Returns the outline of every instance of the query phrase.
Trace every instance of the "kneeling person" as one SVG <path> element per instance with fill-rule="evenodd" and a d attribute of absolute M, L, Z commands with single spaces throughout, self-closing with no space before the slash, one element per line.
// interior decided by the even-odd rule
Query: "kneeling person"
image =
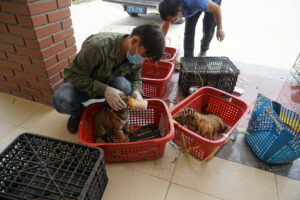
<path fill-rule="evenodd" d="M 127 106 L 120 97 L 120 92 L 138 99 L 142 99 L 142 85 L 141 72 L 144 59 L 148 59 L 152 61 L 156 61 L 160 60 L 163 54 L 165 45 L 164 35 L 161 31 L 159 26 L 151 24 L 146 24 L 135 27 L 130 35 L 118 33 L 100 33 L 92 35 L 85 40 L 80 51 L 76 56 L 74 60 L 64 71 L 64 84 L 57 89 L 52 99 L 53 106 L 58 112 L 71 115 L 66 126 L 71 133 L 77 132 L 80 119 L 85 107 L 82 103 L 90 99 L 105 98 L 108 104 L 115 110 L 121 110 Z"/>

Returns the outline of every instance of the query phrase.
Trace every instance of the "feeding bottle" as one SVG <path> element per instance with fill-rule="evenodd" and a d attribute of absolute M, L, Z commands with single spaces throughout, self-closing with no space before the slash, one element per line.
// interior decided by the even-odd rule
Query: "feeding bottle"
<path fill-rule="evenodd" d="M 129 107 L 134 108 L 143 109 L 147 109 L 148 103 L 148 101 L 142 100 L 138 100 L 133 98 L 129 98 L 128 105 Z"/>

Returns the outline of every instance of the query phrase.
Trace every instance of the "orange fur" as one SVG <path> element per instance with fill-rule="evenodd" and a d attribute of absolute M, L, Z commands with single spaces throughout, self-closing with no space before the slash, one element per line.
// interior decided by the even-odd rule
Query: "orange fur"
<path fill-rule="evenodd" d="M 217 133 L 220 133 L 225 132 L 228 127 L 227 126 L 222 119 L 215 115 L 210 114 L 206 115 L 197 112 L 193 109 L 189 107 L 183 109 L 175 118 L 176 121 L 183 125 L 190 130 L 204 137 L 209 139 L 213 139 L 215 138 Z"/>
<path fill-rule="evenodd" d="M 128 123 L 129 114 L 129 110 L 128 108 L 118 111 L 113 110 L 111 107 L 107 106 L 106 107 L 102 107 L 97 113 L 94 120 L 94 134 L 96 138 L 96 143 L 100 142 L 101 143 L 105 142 L 105 137 L 114 138 L 114 135 L 118 140 L 118 142 L 128 142 L 129 140 L 127 134 L 131 133 L 130 132 L 130 127 Z M 123 95 L 121 97 L 126 103 L 127 104 L 128 97 L 127 97 Z"/>

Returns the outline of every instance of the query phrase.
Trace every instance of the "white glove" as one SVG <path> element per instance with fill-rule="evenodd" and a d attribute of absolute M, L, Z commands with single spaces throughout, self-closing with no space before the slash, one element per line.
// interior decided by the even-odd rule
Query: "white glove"
<path fill-rule="evenodd" d="M 131 97 L 133 97 L 135 99 L 139 100 L 143 100 L 142 96 L 141 95 L 138 91 L 133 91 L 131 95 Z"/>
<path fill-rule="evenodd" d="M 121 110 L 127 107 L 126 103 L 121 99 L 120 94 L 123 94 L 123 92 L 117 89 L 111 87 L 107 87 L 105 91 L 105 92 L 104 96 L 108 104 L 115 110 Z"/>
<path fill-rule="evenodd" d="M 220 41 L 221 42 L 225 37 L 225 31 L 224 33 L 223 29 L 218 29 L 216 35 L 216 36 L 219 42 Z"/>

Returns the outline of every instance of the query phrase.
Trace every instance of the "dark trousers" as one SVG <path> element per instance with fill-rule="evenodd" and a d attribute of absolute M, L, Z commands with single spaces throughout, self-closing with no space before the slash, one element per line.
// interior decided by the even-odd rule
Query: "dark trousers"
<path fill-rule="evenodd" d="M 91 99 L 87 94 L 83 92 L 78 90 L 72 83 L 65 83 L 59 87 L 54 94 L 53 98 L 52 99 L 52 104 L 55 109 L 60 113 L 74 115 L 81 115 L 84 110 L 85 107 L 82 103 Z M 132 91 L 132 85 L 130 81 L 123 77 L 119 77 L 107 84 L 110 86 L 120 90 L 123 91 L 125 95 L 130 95 Z M 102 98 L 104 97 L 100 97 L 98 98 Z"/>
<path fill-rule="evenodd" d="M 199 12 L 192 16 L 188 18 L 187 17 L 185 22 L 184 43 L 184 57 L 193 57 L 194 55 L 194 45 L 195 29 L 199 18 L 202 12 L 203 11 L 199 11 Z M 213 13 L 205 12 L 205 15 L 203 19 L 203 36 L 201 42 L 201 51 L 204 52 L 208 50 L 209 48 L 210 43 L 214 35 L 216 24 L 214 18 Z"/>

